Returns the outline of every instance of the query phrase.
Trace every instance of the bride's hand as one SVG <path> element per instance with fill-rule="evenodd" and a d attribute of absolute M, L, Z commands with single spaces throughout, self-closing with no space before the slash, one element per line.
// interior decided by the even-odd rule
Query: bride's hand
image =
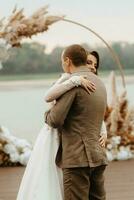
<path fill-rule="evenodd" d="M 99 140 L 99 142 L 101 146 L 101 147 L 105 147 L 106 145 L 107 137 L 108 136 L 104 134 L 104 135 L 101 136 Z"/>
<path fill-rule="evenodd" d="M 87 78 L 82 76 L 80 77 L 81 81 L 81 86 L 90 94 L 92 93 L 90 92 L 95 92 L 96 88 L 94 83 L 86 79 Z"/>

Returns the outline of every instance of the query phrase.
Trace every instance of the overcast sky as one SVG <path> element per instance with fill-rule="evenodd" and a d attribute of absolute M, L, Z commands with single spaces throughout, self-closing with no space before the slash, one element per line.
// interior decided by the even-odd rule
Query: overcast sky
<path fill-rule="evenodd" d="M 109 42 L 114 41 L 123 41 L 134 42 L 134 24 L 133 26 L 134 18 L 134 1 L 132 0 L 72 0 L 4 0 L 0 0 L 0 17 L 8 16 L 16 3 L 19 8 L 24 8 L 27 15 L 31 14 L 39 8 L 46 4 L 50 4 L 50 13 L 55 14 L 62 14 L 66 15 L 66 18 L 74 20 L 84 24 L 88 26 L 97 32 Z M 38 41 L 47 45 L 48 50 L 50 50 L 57 45 L 68 45 L 74 43 L 81 43 L 86 42 L 89 44 L 96 44 L 100 43 L 99 39 L 78 27 L 64 22 L 59 22 L 51 27 L 49 31 L 40 35 L 33 37 L 33 41 L 34 40 Z"/>

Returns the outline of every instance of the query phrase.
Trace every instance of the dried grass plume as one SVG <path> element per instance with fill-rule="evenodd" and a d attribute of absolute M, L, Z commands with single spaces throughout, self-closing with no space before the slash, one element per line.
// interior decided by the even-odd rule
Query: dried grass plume
<path fill-rule="evenodd" d="M 7 44 L 11 45 L 13 47 L 17 47 L 21 45 L 21 42 L 23 38 L 30 38 L 34 35 L 47 31 L 49 27 L 50 26 L 54 23 L 64 18 L 64 16 L 56 16 L 48 15 L 48 6 L 44 6 L 38 10 L 33 14 L 29 17 L 25 16 L 24 14 L 24 10 L 22 9 L 19 10 L 15 7 L 12 12 L 11 16 L 7 19 L 4 18 L 0 20 L 0 38 L 4 39 L 5 40 Z"/>

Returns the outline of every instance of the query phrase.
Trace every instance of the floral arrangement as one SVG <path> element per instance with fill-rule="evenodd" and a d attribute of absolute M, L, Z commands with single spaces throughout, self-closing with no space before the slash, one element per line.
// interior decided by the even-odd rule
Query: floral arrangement
<path fill-rule="evenodd" d="M 112 94 L 111 95 L 111 99 L 107 108 L 107 111 L 105 117 L 105 121 L 107 128 L 108 133 L 107 150 L 108 159 L 111 160 L 124 160 L 129 159 L 134 157 L 134 107 L 129 105 L 129 103 L 127 99 L 127 93 L 125 89 L 120 95 L 117 95 L 116 85 L 116 81 L 114 73 L 112 71 L 110 78 L 111 82 L 111 86 L 110 90 Z"/>
<path fill-rule="evenodd" d="M 12 166 L 23 165 L 27 165 L 28 161 L 32 151 L 32 145 L 29 143 L 24 139 L 19 139 L 11 134 L 8 129 L 2 126 L 0 128 L 0 166 Z"/>
<path fill-rule="evenodd" d="M 40 33 L 44 32 L 48 30 L 49 26 L 58 21 L 64 18 L 64 16 L 59 16 L 47 15 L 48 13 L 48 6 L 44 6 L 35 12 L 30 16 L 28 17 L 24 15 L 24 11 L 23 9 L 19 10 L 15 7 L 12 12 L 11 16 L 7 19 L 4 18 L 0 20 L 0 38 L 1 38 L 6 41 L 7 45 L 14 47 L 18 47 L 21 46 L 21 42 L 23 38 L 30 38 L 38 33 Z"/>

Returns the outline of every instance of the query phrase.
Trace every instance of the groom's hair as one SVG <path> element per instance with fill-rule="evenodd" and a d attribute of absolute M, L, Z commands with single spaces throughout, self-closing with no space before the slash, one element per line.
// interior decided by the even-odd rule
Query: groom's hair
<path fill-rule="evenodd" d="M 82 65 L 86 65 L 87 63 L 87 55 L 86 51 L 81 45 L 75 44 L 70 46 L 69 46 L 64 50 L 63 57 L 65 59 L 67 57 L 71 60 L 74 66 L 78 67 Z"/>

